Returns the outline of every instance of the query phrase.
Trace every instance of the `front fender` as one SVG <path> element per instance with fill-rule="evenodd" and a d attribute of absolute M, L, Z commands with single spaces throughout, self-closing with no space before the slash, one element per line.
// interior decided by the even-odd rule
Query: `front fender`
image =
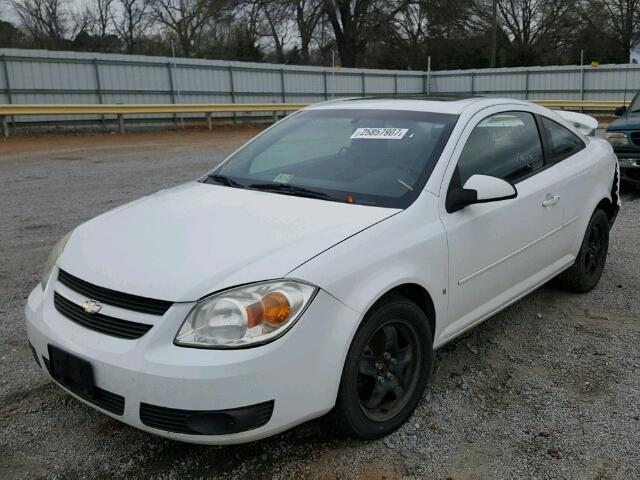
<path fill-rule="evenodd" d="M 421 285 L 431 296 L 436 311 L 434 339 L 436 345 L 440 334 L 446 325 L 448 303 L 446 293 L 448 281 L 448 252 L 445 231 L 437 213 L 437 197 L 427 192 L 406 210 L 352 237 L 328 250 L 292 271 L 289 276 L 305 280 L 318 286 L 354 310 L 360 312 L 362 318 L 375 302 L 388 291 L 399 285 L 410 283 Z"/>

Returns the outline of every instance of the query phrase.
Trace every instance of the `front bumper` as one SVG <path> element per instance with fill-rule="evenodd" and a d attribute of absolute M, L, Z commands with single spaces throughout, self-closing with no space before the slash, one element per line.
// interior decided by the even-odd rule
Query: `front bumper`
<path fill-rule="evenodd" d="M 282 337 L 269 344 L 258 347 L 238 350 L 214 350 L 178 347 L 173 344 L 174 335 L 194 303 L 175 303 L 145 335 L 136 340 L 121 339 L 90 330 L 69 320 L 57 311 L 53 303 L 53 292 L 59 285 L 53 276 L 45 292 L 39 285 L 30 293 L 25 309 L 27 335 L 39 362 L 47 367 L 50 344 L 91 363 L 97 392 L 106 392 L 105 403 L 88 399 L 72 388 L 64 389 L 85 403 L 131 426 L 172 439 L 201 444 L 232 444 L 261 439 L 328 412 L 335 403 L 344 360 L 352 337 L 360 319 L 360 315 L 323 291 L 319 292 L 300 320 Z M 167 411 L 169 416 L 185 411 L 216 412 L 259 406 L 267 408 L 270 403 L 272 412 L 266 423 L 250 430 L 236 433 L 217 435 L 180 433 L 180 428 L 174 428 L 175 418 L 170 418 L 167 424 L 149 422 L 150 416 Z M 111 407 L 116 400 L 108 393 L 122 398 L 123 406 L 121 416 Z"/>

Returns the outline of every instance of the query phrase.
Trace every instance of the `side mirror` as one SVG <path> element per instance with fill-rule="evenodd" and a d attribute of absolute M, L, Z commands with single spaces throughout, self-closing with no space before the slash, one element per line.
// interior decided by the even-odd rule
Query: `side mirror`
<path fill-rule="evenodd" d="M 622 106 L 617 108 L 614 110 L 614 115 L 619 117 L 625 115 L 626 111 L 627 113 L 627 108 L 626 106 Z"/>
<path fill-rule="evenodd" d="M 514 185 L 500 178 L 484 175 L 476 174 L 469 178 L 464 185 L 462 189 L 458 188 L 454 188 L 449 191 L 446 201 L 447 212 L 452 213 L 462 209 L 469 205 L 480 203 L 485 203 L 505 200 L 517 197 L 517 191 Z"/>

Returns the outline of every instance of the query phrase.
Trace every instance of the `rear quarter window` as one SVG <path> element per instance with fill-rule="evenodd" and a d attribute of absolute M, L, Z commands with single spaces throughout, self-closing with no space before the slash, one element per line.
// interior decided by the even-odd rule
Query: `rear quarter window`
<path fill-rule="evenodd" d="M 555 163 L 565 159 L 575 154 L 585 148 L 585 143 L 575 134 L 565 127 L 554 121 L 545 117 L 540 117 L 543 128 L 545 132 L 549 151 L 548 156 L 551 163 Z"/>

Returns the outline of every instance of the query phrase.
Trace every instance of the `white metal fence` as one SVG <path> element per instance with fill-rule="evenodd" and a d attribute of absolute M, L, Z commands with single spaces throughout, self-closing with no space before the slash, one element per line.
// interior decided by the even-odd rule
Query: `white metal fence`
<path fill-rule="evenodd" d="M 531 99 L 554 99 L 617 100 L 628 99 L 640 86 L 640 65 L 604 65 L 596 68 L 575 66 L 443 71 L 410 71 L 347 69 L 334 70 L 330 68 L 206 60 L 157 57 L 10 49 L 0 49 L 0 104 L 67 104 L 86 103 L 109 104 L 152 103 L 314 103 L 335 97 L 437 94 L 467 94 L 501 96 Z M 78 117 L 16 117 L 15 122 L 78 120 Z M 80 122 L 98 119 L 84 116 Z"/>

